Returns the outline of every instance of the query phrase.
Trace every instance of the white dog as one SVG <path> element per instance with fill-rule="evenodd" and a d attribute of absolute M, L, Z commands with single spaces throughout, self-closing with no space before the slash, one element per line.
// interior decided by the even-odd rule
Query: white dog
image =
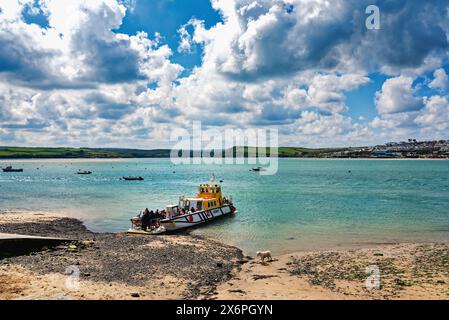
<path fill-rule="evenodd" d="M 258 255 L 256 256 L 260 258 L 263 263 L 266 258 L 269 259 L 270 263 L 272 260 L 272 256 L 270 251 L 258 251 L 256 254 Z"/>

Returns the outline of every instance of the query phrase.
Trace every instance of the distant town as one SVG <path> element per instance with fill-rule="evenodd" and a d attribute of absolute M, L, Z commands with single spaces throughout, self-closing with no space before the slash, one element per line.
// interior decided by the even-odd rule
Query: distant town
<path fill-rule="evenodd" d="M 432 158 L 430 159 L 439 158 L 445 159 L 449 158 L 449 140 L 418 141 L 415 139 L 408 139 L 408 141 L 396 142 L 390 142 L 382 145 L 378 145 L 371 147 L 350 148 L 346 150 L 320 153 L 320 156 L 324 158 Z"/>

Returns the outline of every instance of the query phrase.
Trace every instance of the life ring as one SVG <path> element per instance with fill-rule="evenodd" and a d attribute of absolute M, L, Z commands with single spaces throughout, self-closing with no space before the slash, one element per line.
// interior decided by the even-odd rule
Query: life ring
<path fill-rule="evenodd" d="M 188 218 L 189 222 L 193 222 L 194 220 L 193 215 L 189 215 Z"/>

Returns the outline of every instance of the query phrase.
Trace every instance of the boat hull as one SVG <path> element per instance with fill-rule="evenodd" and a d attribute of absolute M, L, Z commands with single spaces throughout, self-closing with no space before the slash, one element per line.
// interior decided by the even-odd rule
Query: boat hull
<path fill-rule="evenodd" d="M 235 208 L 233 212 L 230 205 L 226 205 L 221 207 L 213 209 L 200 211 L 176 217 L 169 219 L 165 219 L 160 221 L 161 225 L 169 232 L 190 228 L 209 222 L 221 217 L 236 213 Z"/>
<path fill-rule="evenodd" d="M 3 169 L 3 172 L 23 172 L 23 169 Z"/>

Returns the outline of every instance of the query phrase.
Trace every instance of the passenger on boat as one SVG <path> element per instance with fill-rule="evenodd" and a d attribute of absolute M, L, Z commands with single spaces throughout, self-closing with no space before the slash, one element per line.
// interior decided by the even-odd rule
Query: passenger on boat
<path fill-rule="evenodd" d="M 159 222 L 161 215 L 158 209 L 157 209 L 154 215 L 154 217 L 152 221 L 152 226 L 160 227 L 159 226 Z"/>
<path fill-rule="evenodd" d="M 137 228 L 142 228 L 142 211 L 140 211 L 140 212 L 137 216 L 132 218 L 131 220 L 134 227 Z"/>
<path fill-rule="evenodd" d="M 141 219 L 141 227 L 143 231 L 147 231 L 147 227 L 149 226 L 150 222 L 150 216 L 151 214 L 147 207 L 144 211 L 144 212 Z"/>
<path fill-rule="evenodd" d="M 155 217 L 155 214 L 153 210 L 151 210 L 149 215 L 149 219 L 148 226 L 151 227 L 153 225 Z"/>
<path fill-rule="evenodd" d="M 193 213 L 195 212 L 195 208 L 193 206 L 190 211 Z"/>

